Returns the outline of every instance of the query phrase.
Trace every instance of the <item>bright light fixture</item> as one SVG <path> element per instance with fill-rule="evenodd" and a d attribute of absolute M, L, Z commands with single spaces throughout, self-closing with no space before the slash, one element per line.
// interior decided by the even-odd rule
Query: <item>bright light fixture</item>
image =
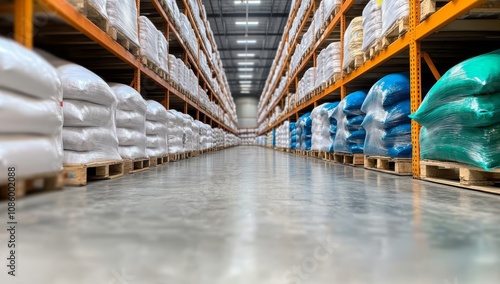
<path fill-rule="evenodd" d="M 234 3 L 235 5 L 246 4 L 251 4 L 256 5 L 254 4 L 259 4 L 262 2 L 259 0 L 235 0 Z"/>
<path fill-rule="evenodd" d="M 238 68 L 238 71 L 243 72 L 251 72 L 255 69 L 253 68 Z"/>
<path fill-rule="evenodd" d="M 257 21 L 236 21 L 235 24 L 238 25 L 242 25 L 255 26 L 259 24 L 259 22 Z"/>
<path fill-rule="evenodd" d="M 244 94 L 250 94 L 250 91 L 244 90 L 243 90 L 239 93 Z"/>
<path fill-rule="evenodd" d="M 239 57 L 253 57 L 256 55 L 253 53 L 240 53 L 236 55 Z"/>
<path fill-rule="evenodd" d="M 256 44 L 257 41 L 255 40 L 237 40 L 237 43 L 240 44 Z"/>
<path fill-rule="evenodd" d="M 239 75 L 239 78 L 242 79 L 249 79 L 253 78 L 253 75 Z"/>
<path fill-rule="evenodd" d="M 238 62 L 238 65 L 243 66 L 252 66 L 256 63 L 254 62 Z"/>
<path fill-rule="evenodd" d="M 253 82 L 251 81 L 239 81 L 240 84 L 250 84 Z"/>

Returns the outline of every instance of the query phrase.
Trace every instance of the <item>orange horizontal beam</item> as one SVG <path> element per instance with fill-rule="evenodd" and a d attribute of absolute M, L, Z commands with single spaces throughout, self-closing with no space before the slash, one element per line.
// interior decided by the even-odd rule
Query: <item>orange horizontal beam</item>
<path fill-rule="evenodd" d="M 128 64 L 135 67 L 139 67 L 139 61 L 130 53 L 108 35 L 79 12 L 65 0 L 36 0 L 41 4 L 56 14 L 72 26 L 103 47 Z"/>
<path fill-rule="evenodd" d="M 416 40 L 421 40 L 435 32 L 438 31 L 450 23 L 479 5 L 485 3 L 487 0 L 452 0 L 437 11 L 427 19 L 418 25 L 415 31 L 416 33 Z"/>

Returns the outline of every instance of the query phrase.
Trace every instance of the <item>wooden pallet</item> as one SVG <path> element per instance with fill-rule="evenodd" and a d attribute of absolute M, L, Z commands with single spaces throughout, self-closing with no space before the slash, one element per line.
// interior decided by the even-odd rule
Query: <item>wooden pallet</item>
<path fill-rule="evenodd" d="M 149 160 L 149 167 L 156 167 L 165 165 L 169 162 L 169 158 L 167 154 L 166 156 L 156 157 L 150 157 Z"/>
<path fill-rule="evenodd" d="M 395 158 L 376 156 L 365 156 L 364 165 L 365 169 L 373 170 L 381 172 L 403 176 L 412 176 L 412 158 Z"/>
<path fill-rule="evenodd" d="M 129 160 L 124 160 L 125 173 L 129 173 L 132 174 L 149 170 L 150 166 L 150 159 L 148 158 L 143 158 L 139 159 Z"/>
<path fill-rule="evenodd" d="M 140 52 L 138 51 L 140 50 L 139 46 L 132 41 L 127 38 L 124 34 L 114 27 L 110 26 L 109 25 L 107 32 L 108 35 L 125 49 L 130 52 L 130 53 L 136 57 L 139 57 Z"/>
<path fill-rule="evenodd" d="M 404 17 L 402 18 L 397 20 L 387 31 L 382 37 L 382 48 L 386 48 L 387 47 L 399 38 L 405 34 L 408 30 L 409 25 L 409 21 L 408 17 Z"/>
<path fill-rule="evenodd" d="M 108 31 L 109 27 L 109 22 L 107 18 L 103 15 L 100 12 L 98 8 L 94 5 L 92 1 L 86 0 L 81 2 L 75 3 L 71 3 L 71 0 L 70 2 L 75 8 L 95 25 L 105 32 Z"/>
<path fill-rule="evenodd" d="M 181 160 L 181 154 L 177 153 L 175 154 L 169 154 L 169 162 L 175 162 Z"/>
<path fill-rule="evenodd" d="M 355 55 L 352 61 L 348 63 L 347 67 L 344 70 L 344 75 L 350 74 L 355 70 L 359 68 L 364 62 L 364 54 L 362 53 Z"/>
<path fill-rule="evenodd" d="M 56 190 L 61 190 L 64 185 L 64 176 L 62 170 L 61 172 L 53 173 L 42 174 L 29 177 L 17 178 L 13 184 L 0 184 L 0 200 L 5 200 L 9 198 L 9 186 L 15 187 L 15 197 L 20 198 L 32 193 L 37 193 L 48 192 Z"/>
<path fill-rule="evenodd" d="M 337 152 L 333 153 L 333 162 L 338 163 L 349 165 L 353 166 L 364 165 L 364 154 L 354 154 L 346 153 Z"/>
<path fill-rule="evenodd" d="M 364 54 L 364 62 L 368 61 L 377 55 L 382 49 L 382 43 L 381 39 L 377 39 Z"/>
<path fill-rule="evenodd" d="M 500 169 L 496 169 L 491 171 L 486 171 L 483 169 L 459 163 L 451 162 L 446 162 L 430 160 L 425 160 L 420 162 L 421 170 L 421 174 L 420 178 L 427 181 L 469 189 L 491 193 L 500 194 Z"/>
<path fill-rule="evenodd" d="M 72 164 L 64 165 L 63 174 L 64 172 L 64 184 L 71 186 L 82 186 L 86 185 L 88 181 L 94 180 L 98 180 L 111 179 L 122 177 L 124 174 L 124 160 L 116 160 L 114 161 L 107 161 L 84 164 Z"/>
<path fill-rule="evenodd" d="M 154 72 L 154 73 L 158 74 L 161 69 L 152 61 L 147 57 L 145 56 L 141 56 L 141 60 L 140 60 L 142 64 Z"/>
<path fill-rule="evenodd" d="M 420 20 L 421 22 L 425 20 L 433 14 L 435 13 L 436 9 L 436 0 L 423 0 L 421 3 L 421 7 Z"/>

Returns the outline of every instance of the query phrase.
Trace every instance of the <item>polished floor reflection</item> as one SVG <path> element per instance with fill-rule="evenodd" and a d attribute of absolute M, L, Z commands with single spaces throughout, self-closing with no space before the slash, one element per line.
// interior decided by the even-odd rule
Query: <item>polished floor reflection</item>
<path fill-rule="evenodd" d="M 48 283 L 52 284 L 99 283 L 133 284 L 137 283 L 270 284 L 307 283 L 378 283 L 389 284 L 414 283 L 439 284 L 500 283 L 500 197 L 456 188 L 438 185 L 346 166 L 332 164 L 257 147 L 238 147 L 187 160 L 120 179 L 93 183 L 86 187 L 30 197 L 18 204 L 19 231 L 18 276 L 14 278 L 7 276 L 7 235 L 4 229 L 0 232 L 0 283 Z M 0 202 L 0 221 L 5 225 L 7 212 L 6 204 Z"/>

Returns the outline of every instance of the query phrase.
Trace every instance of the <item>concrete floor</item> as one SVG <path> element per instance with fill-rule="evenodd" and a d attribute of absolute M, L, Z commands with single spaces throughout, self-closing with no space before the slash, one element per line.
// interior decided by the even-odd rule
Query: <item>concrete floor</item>
<path fill-rule="evenodd" d="M 91 183 L 89 186 L 29 197 L 18 204 L 18 277 L 8 277 L 5 265 L 7 256 L 7 235 L 5 230 L 0 231 L 0 283 L 101 284 L 170 283 L 174 284 L 193 283 L 213 284 L 226 283 L 270 284 L 307 283 L 378 283 L 389 284 L 414 283 L 437 284 L 500 283 L 500 198 L 496 196 L 418 181 L 351 167 L 332 164 L 256 147 L 239 147 L 179 162 L 116 180 Z M 5 225 L 7 213 L 6 203 L 0 203 L 0 222 Z"/>

